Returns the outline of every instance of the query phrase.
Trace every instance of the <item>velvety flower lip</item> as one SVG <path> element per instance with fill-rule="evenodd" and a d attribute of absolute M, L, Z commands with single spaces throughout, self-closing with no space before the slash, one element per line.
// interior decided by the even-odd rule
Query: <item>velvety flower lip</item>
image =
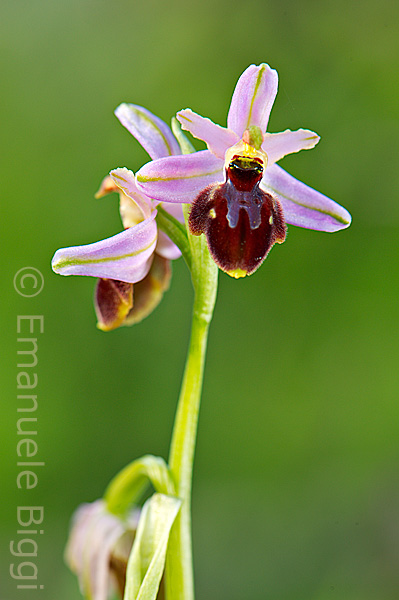
<path fill-rule="evenodd" d="M 287 223 L 303 227 L 332 232 L 348 227 L 351 222 L 351 216 L 345 209 L 331 199 L 297 180 L 275 164 L 286 155 L 314 147 L 320 139 L 317 134 L 307 129 L 289 130 L 273 134 L 266 132 L 271 110 L 277 93 L 278 73 L 265 64 L 249 66 L 238 80 L 229 109 L 226 128 L 220 126 L 188 109 L 180 111 L 177 115 L 183 129 L 188 130 L 195 137 L 204 141 L 208 145 L 208 150 L 189 155 L 169 157 L 144 165 L 136 175 L 137 186 L 141 191 L 162 202 L 193 202 L 200 192 L 208 186 L 225 180 L 227 156 L 231 156 L 233 149 L 246 141 L 251 128 L 256 130 L 261 142 L 260 150 L 266 153 L 267 159 L 263 165 L 262 189 L 272 194 L 280 203 Z"/>

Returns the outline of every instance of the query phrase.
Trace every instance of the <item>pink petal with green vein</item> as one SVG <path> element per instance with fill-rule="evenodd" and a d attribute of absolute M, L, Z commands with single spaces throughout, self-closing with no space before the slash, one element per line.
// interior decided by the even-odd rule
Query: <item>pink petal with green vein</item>
<path fill-rule="evenodd" d="M 145 164 L 136 174 L 137 187 L 148 196 L 155 200 L 163 202 L 182 203 L 191 203 L 200 192 L 209 185 L 216 182 L 223 182 L 225 177 L 224 170 L 224 161 L 214 156 L 209 150 L 205 150 L 191 154 L 164 158 Z"/>
<path fill-rule="evenodd" d="M 135 283 L 145 277 L 151 265 L 152 257 L 157 241 L 157 229 L 155 220 L 156 210 L 151 217 L 134 226 L 112 237 L 91 244 L 60 249 L 55 254 L 52 261 L 52 267 L 55 272 L 64 275 L 81 275 L 114 279 L 131 283 Z"/>
<path fill-rule="evenodd" d="M 271 110 L 277 93 L 278 83 L 278 72 L 272 69 L 265 63 L 258 66 L 252 65 L 247 68 L 238 80 L 232 99 L 228 115 L 227 123 L 228 129 L 232 130 L 241 138 L 245 130 L 251 126 L 258 126 L 264 134 L 266 130 Z"/>
<path fill-rule="evenodd" d="M 148 153 L 152 159 L 181 154 L 180 147 L 168 125 L 145 108 L 132 104 L 123 103 L 115 110 L 115 114 L 121 123 L 139 142 Z"/>
<path fill-rule="evenodd" d="M 186 109 L 178 112 L 176 116 L 183 129 L 188 131 L 196 138 L 205 141 L 210 151 L 219 158 L 224 159 L 225 153 L 227 149 L 235 144 L 239 139 L 237 134 L 212 122 L 210 119 L 202 117 L 189 109 Z"/>
<path fill-rule="evenodd" d="M 347 210 L 326 196 L 294 178 L 276 164 L 266 169 L 265 174 L 262 180 L 261 187 L 275 195 L 280 201 L 283 207 L 285 219 L 288 224 L 320 231 L 332 232 L 347 228 L 351 222 L 351 216 Z"/>
<path fill-rule="evenodd" d="M 262 145 L 263 150 L 267 153 L 269 166 L 282 159 L 285 155 L 298 152 L 304 149 L 311 149 L 317 144 L 320 138 L 317 134 L 309 130 L 300 129 L 296 131 L 287 130 L 279 133 L 270 134 L 266 133 L 264 141 Z"/>

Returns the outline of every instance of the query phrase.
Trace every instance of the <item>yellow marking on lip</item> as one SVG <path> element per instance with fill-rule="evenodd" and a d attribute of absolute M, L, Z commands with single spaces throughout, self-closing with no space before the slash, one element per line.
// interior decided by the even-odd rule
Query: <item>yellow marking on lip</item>
<path fill-rule="evenodd" d="M 247 272 L 239 268 L 237 268 L 237 269 L 229 271 L 226 271 L 227 274 L 232 277 L 237 279 L 240 278 L 247 276 Z"/>

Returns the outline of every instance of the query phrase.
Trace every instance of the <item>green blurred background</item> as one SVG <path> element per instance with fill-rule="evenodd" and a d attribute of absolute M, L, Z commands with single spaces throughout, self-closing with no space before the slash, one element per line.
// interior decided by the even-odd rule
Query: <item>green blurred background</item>
<path fill-rule="evenodd" d="M 193 517 L 197 595 L 199 600 L 396 600 L 399 596 L 399 445 L 398 248 L 399 220 L 398 121 L 399 11 L 395 0 L 355 2 L 203 0 L 199 3 L 155 0 L 3 0 L 1 8 L 1 173 L 3 268 L 1 301 L 3 322 L 1 453 L 1 600 L 68 600 L 80 598 L 76 580 L 64 566 L 62 557 L 70 516 L 79 503 L 99 498 L 111 477 L 130 460 L 149 452 L 166 457 L 188 337 L 192 296 L 189 277 L 182 259 L 174 264 L 173 284 L 158 309 L 140 325 L 105 334 L 96 329 L 92 300 L 94 281 L 89 278 L 63 278 L 50 272 L 50 258 L 57 247 L 92 242 L 120 231 L 116 197 L 96 201 L 93 196 L 103 176 L 113 167 L 126 166 L 136 171 L 148 157 L 112 114 L 122 100 L 143 105 L 167 121 L 178 109 L 189 107 L 223 125 L 237 76 L 250 64 L 265 61 L 279 71 L 280 89 L 270 122 L 270 132 L 307 126 L 323 136 L 316 150 L 286 157 L 282 164 L 290 173 L 334 198 L 354 214 L 351 229 L 333 235 L 290 227 L 286 244 L 275 247 L 261 269 L 251 277 L 237 282 L 221 273 L 219 297 L 210 339 L 195 468 Z M 35 491 L 16 493 L 16 315 L 44 314 L 45 330 L 39 341 L 38 431 L 39 459 L 46 462 Z M 44 505 L 45 521 L 37 561 L 42 592 L 21 592 L 9 576 L 9 541 L 16 538 L 16 505 Z M 12 283 L 16 270 L 33 265 L 45 275 L 45 290 L 33 300 L 16 295 Z"/>

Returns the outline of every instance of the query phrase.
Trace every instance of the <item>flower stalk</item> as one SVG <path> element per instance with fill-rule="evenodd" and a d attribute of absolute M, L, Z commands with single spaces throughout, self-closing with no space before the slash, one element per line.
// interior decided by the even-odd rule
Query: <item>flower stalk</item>
<path fill-rule="evenodd" d="M 209 253 L 204 236 L 196 237 L 189 235 L 192 259 L 191 273 L 195 293 L 190 342 L 171 442 L 169 461 L 169 467 L 176 486 L 176 494 L 182 501 L 182 506 L 173 526 L 169 541 L 166 568 L 166 600 L 194 600 L 194 594 L 191 531 L 191 495 L 193 464 L 200 402 L 209 327 L 212 317 L 216 299 L 218 270 Z"/>

